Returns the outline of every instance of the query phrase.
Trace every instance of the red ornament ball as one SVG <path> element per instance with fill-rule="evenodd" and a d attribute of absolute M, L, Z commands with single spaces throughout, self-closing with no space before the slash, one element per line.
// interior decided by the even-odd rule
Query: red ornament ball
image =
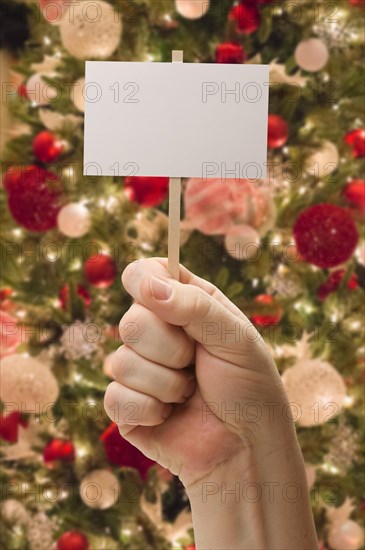
<path fill-rule="evenodd" d="M 36 158 L 41 162 L 46 163 L 50 163 L 55 161 L 59 159 L 64 150 L 64 146 L 61 140 L 59 139 L 52 133 L 47 131 L 43 131 L 36 136 L 33 141 L 33 152 Z"/>
<path fill-rule="evenodd" d="M 241 64 L 245 61 L 246 57 L 245 50 L 241 45 L 230 42 L 226 42 L 228 43 L 223 43 L 217 46 L 215 54 L 215 63 L 237 64 Z"/>
<path fill-rule="evenodd" d="M 360 179 L 353 179 L 348 182 L 343 191 L 343 195 L 349 203 L 350 203 L 361 212 L 365 214 L 365 179 L 358 178 Z"/>
<path fill-rule="evenodd" d="M 61 207 L 61 187 L 59 178 L 56 174 L 34 165 L 19 169 L 16 168 L 8 170 L 4 178 L 4 186 L 8 193 L 8 206 L 11 213 L 16 222 L 30 231 L 39 232 L 44 232 L 56 227 L 58 213 Z"/>
<path fill-rule="evenodd" d="M 72 442 L 70 441 L 59 439 L 54 439 L 48 443 L 45 447 L 43 451 L 43 459 L 46 464 L 51 463 L 55 461 L 73 461 L 75 457 L 75 450 Z"/>
<path fill-rule="evenodd" d="M 24 100 L 28 99 L 28 95 L 26 85 L 26 83 L 22 82 L 18 87 L 17 92 L 20 98 L 24 99 Z"/>
<path fill-rule="evenodd" d="M 89 542 L 86 536 L 82 532 L 76 531 L 70 531 L 63 533 L 57 542 L 56 550 L 88 550 L 89 546 Z"/>
<path fill-rule="evenodd" d="M 287 123 L 281 116 L 273 114 L 269 114 L 268 119 L 268 147 L 271 149 L 281 147 L 287 142 L 289 134 L 289 128 Z"/>
<path fill-rule="evenodd" d="M 240 33 L 246 34 L 250 34 L 254 32 L 259 28 L 261 21 L 261 16 L 258 7 L 252 2 L 247 2 L 243 0 L 232 8 L 229 15 L 229 20 L 236 22 L 236 31 Z"/>
<path fill-rule="evenodd" d="M 113 421 L 106 430 L 101 434 L 100 439 L 104 445 L 106 455 L 110 463 L 123 467 L 128 467 L 137 469 L 142 479 L 146 480 L 149 469 L 156 463 L 147 457 L 120 435 L 118 427 Z"/>
<path fill-rule="evenodd" d="M 263 327 L 274 325 L 279 323 L 283 315 L 283 310 L 281 306 L 277 304 L 272 296 L 267 294 L 262 294 L 257 296 L 254 300 L 254 304 L 258 306 L 258 310 L 251 315 L 251 319 L 254 324 L 258 326 Z"/>
<path fill-rule="evenodd" d="M 195 544 L 191 544 L 187 546 L 186 546 L 184 550 L 196 550 L 196 548 Z"/>
<path fill-rule="evenodd" d="M 354 251 L 357 245 L 359 237 L 357 229 L 353 220 L 347 210 L 336 205 L 323 203 L 308 208 L 299 215 L 294 226 L 294 236 L 300 254 L 306 261 L 316 266 L 323 268 L 333 267 L 342 264 L 350 258 Z"/>
<path fill-rule="evenodd" d="M 18 436 L 19 426 L 26 427 L 28 426 L 28 421 L 23 418 L 20 412 L 16 411 L 6 415 L 0 415 L 0 438 L 10 443 L 16 443 L 18 440 Z"/>
<path fill-rule="evenodd" d="M 324 301 L 327 297 L 330 294 L 338 289 L 342 281 L 344 274 L 344 270 L 336 270 L 330 274 L 329 278 L 323 283 L 319 286 L 317 293 L 319 300 Z M 347 283 L 347 290 L 356 290 L 359 286 L 357 275 L 353 273 Z"/>
<path fill-rule="evenodd" d="M 356 158 L 360 158 L 365 157 L 365 129 L 354 129 L 347 133 L 344 139 L 347 144 L 351 146 L 353 155 Z"/>
<path fill-rule="evenodd" d="M 69 301 L 69 285 L 64 285 L 60 291 L 59 298 L 60 304 L 63 310 L 67 310 L 70 306 Z M 78 283 L 76 290 L 77 294 L 82 300 L 86 308 L 90 306 L 91 302 L 91 297 L 89 293 L 86 288 L 79 284 Z"/>
<path fill-rule="evenodd" d="M 151 177 L 129 176 L 124 179 L 124 189 L 129 199 L 145 207 L 150 207 L 160 205 L 167 198 L 169 182 L 169 177 Z"/>
<path fill-rule="evenodd" d="M 365 7 L 365 0 L 348 0 L 350 5 L 352 5 L 358 7 Z"/>
<path fill-rule="evenodd" d="M 100 288 L 106 288 L 112 285 L 117 275 L 117 267 L 113 259 L 108 254 L 96 254 L 87 259 L 84 265 L 84 273 L 87 280 L 91 285 Z"/>

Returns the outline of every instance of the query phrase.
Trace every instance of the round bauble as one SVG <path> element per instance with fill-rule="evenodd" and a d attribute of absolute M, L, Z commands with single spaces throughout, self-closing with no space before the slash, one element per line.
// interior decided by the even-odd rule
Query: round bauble
<path fill-rule="evenodd" d="M 356 179 L 354 178 L 347 182 L 346 186 L 343 190 L 343 195 L 347 201 L 362 213 L 365 214 L 365 179 L 360 178 Z"/>
<path fill-rule="evenodd" d="M 265 294 L 260 295 L 256 296 L 253 302 L 255 306 L 256 310 L 251 315 L 251 319 L 253 323 L 257 326 L 261 327 L 265 327 L 275 325 L 279 323 L 283 315 L 283 309 L 280 304 L 277 303 L 271 295 Z"/>
<path fill-rule="evenodd" d="M 253 227 L 246 225 L 235 225 L 229 229 L 225 236 L 225 247 L 228 254 L 238 261 L 246 260 L 256 256 L 260 245 L 260 237 L 257 231 Z"/>
<path fill-rule="evenodd" d="M 60 537 L 57 542 L 56 550 L 89 550 L 89 542 L 86 536 L 82 532 L 76 531 L 70 531 L 63 533 Z"/>
<path fill-rule="evenodd" d="M 344 209 L 335 205 L 323 203 L 308 208 L 301 213 L 295 222 L 293 232 L 298 249 L 302 257 L 308 262 L 322 268 L 327 268 L 339 265 L 347 261 L 352 255 L 357 245 L 359 236 L 357 229 L 349 213 Z"/>
<path fill-rule="evenodd" d="M 50 104 L 56 98 L 58 94 L 57 89 L 46 83 L 44 79 L 42 74 L 37 73 L 28 79 L 26 84 L 26 88 L 27 98 L 38 106 Z M 43 75 L 47 77 L 51 75 Z"/>
<path fill-rule="evenodd" d="M 19 500 L 13 499 L 7 499 L 2 503 L 1 508 L 1 514 L 4 519 L 5 520 L 11 523 L 25 525 L 29 521 L 30 517 L 29 513 L 25 507 Z"/>
<path fill-rule="evenodd" d="M 316 478 L 316 470 L 314 466 L 310 464 L 305 464 L 306 475 L 307 479 L 308 487 L 310 488 L 314 485 Z"/>
<path fill-rule="evenodd" d="M 356 158 L 363 158 L 365 155 L 365 128 L 358 128 L 351 131 L 347 133 L 345 137 L 345 141 L 352 149 L 353 156 Z"/>
<path fill-rule="evenodd" d="M 87 259 L 84 265 L 84 274 L 88 282 L 92 285 L 99 288 L 106 288 L 112 285 L 117 275 L 117 267 L 113 259 L 108 254 L 96 254 Z"/>
<path fill-rule="evenodd" d="M 204 181 L 199 178 L 190 178 L 186 185 L 184 195 L 186 222 L 190 221 L 190 226 L 208 235 L 225 234 L 230 230 L 233 225 L 249 225 L 253 227 L 261 234 L 270 229 L 275 219 L 275 207 L 272 195 L 265 187 L 252 181 L 242 179 L 236 182 L 233 178 L 225 181 L 218 179 L 211 179 Z"/>
<path fill-rule="evenodd" d="M 35 358 L 18 354 L 14 354 L 6 357 L 1 361 L 0 370 L 0 398 L 5 402 L 9 402 L 16 403 L 25 412 L 34 413 L 54 404 L 58 397 L 59 390 L 57 381 L 50 369 Z"/>
<path fill-rule="evenodd" d="M 75 457 L 75 451 L 73 443 L 69 441 L 61 439 L 54 439 L 48 443 L 43 450 L 43 459 L 46 464 L 50 464 L 56 461 L 62 461 L 66 462 L 73 461 Z"/>
<path fill-rule="evenodd" d="M 50 163 L 55 161 L 59 159 L 64 150 L 64 143 L 52 133 L 48 131 L 41 132 L 34 138 L 32 146 L 35 157 L 41 162 L 46 163 Z"/>
<path fill-rule="evenodd" d="M 215 63 L 234 64 L 241 64 L 245 62 L 246 56 L 245 51 L 241 45 L 236 43 L 230 42 L 226 42 L 218 45 L 216 49 L 215 56 Z"/>
<path fill-rule="evenodd" d="M 71 203 L 61 208 L 57 219 L 57 223 L 59 231 L 69 238 L 79 238 L 84 236 L 89 230 L 91 225 L 90 214 L 86 206 L 80 203 Z"/>
<path fill-rule="evenodd" d="M 348 520 L 342 523 L 335 523 L 329 531 L 328 542 L 333 550 L 360 550 L 363 548 L 364 536 L 363 528 L 353 520 L 348 519 Z"/>
<path fill-rule="evenodd" d="M 84 477 L 80 484 L 80 496 L 84 503 L 91 508 L 103 510 L 109 508 L 115 504 L 119 498 L 120 486 L 118 479 L 112 472 L 103 469 L 93 471 Z"/>
<path fill-rule="evenodd" d="M 268 117 L 268 147 L 271 149 L 282 147 L 287 142 L 289 134 L 289 128 L 287 122 L 283 118 L 278 115 L 270 114 Z"/>
<path fill-rule="evenodd" d="M 37 166 L 29 166 L 13 172 L 11 178 L 6 180 L 6 189 L 8 193 L 8 207 L 14 219 L 22 226 L 30 231 L 39 232 L 43 232 L 54 228 L 57 223 L 57 217 L 61 204 L 60 181 L 57 174 L 43 169 Z"/>
<path fill-rule="evenodd" d="M 169 178 L 165 177 L 151 177 L 129 176 L 124 179 L 124 190 L 130 200 L 136 202 L 142 206 L 147 207 L 160 205 L 167 198 L 169 183 Z"/>
<path fill-rule="evenodd" d="M 195 20 L 193 19 L 198 19 L 205 15 L 209 9 L 210 0 L 175 0 L 175 4 L 176 10 L 181 16 L 185 18 Z"/>
<path fill-rule="evenodd" d="M 85 108 L 85 99 L 84 94 L 85 82 L 85 78 L 81 78 L 75 82 L 72 88 L 72 100 L 75 106 L 79 111 L 84 112 Z"/>
<path fill-rule="evenodd" d="M 234 21 L 236 25 L 236 31 L 243 34 L 250 34 L 254 32 L 259 28 L 261 21 L 261 17 L 260 12 L 257 6 L 252 2 L 242 2 L 233 6 L 229 14 L 229 20 Z"/>
<path fill-rule="evenodd" d="M 10 354 L 14 353 L 16 349 L 21 342 L 21 330 L 17 323 L 17 319 L 13 317 L 8 313 L 4 311 L 0 311 L 0 339 L 1 343 L 0 348 L 0 358 Z"/>
<path fill-rule="evenodd" d="M 65 284 L 62 288 L 59 293 L 59 297 L 60 305 L 64 310 L 68 310 L 70 307 L 70 294 L 69 285 Z M 77 284 L 76 291 L 77 296 L 81 299 L 83 303 L 85 308 L 89 307 L 91 303 L 91 297 L 89 293 L 86 288 L 79 284 Z"/>
<path fill-rule="evenodd" d="M 346 393 L 346 388 L 343 379 L 333 366 L 326 362 L 314 359 L 310 360 L 304 359 L 287 369 L 282 376 L 282 380 L 293 412 L 294 420 L 298 421 L 300 425 L 308 427 L 322 424 L 340 412 Z"/>
<path fill-rule="evenodd" d="M 104 445 L 104 447 L 107 458 L 111 464 L 117 465 L 122 467 L 133 468 L 137 470 L 143 480 L 147 480 L 149 469 L 156 463 L 147 457 L 136 447 L 122 437 L 119 431 L 118 425 L 112 422 L 101 435 L 100 438 Z"/>
<path fill-rule="evenodd" d="M 51 24 L 55 25 L 59 24 L 62 19 L 66 13 L 68 8 L 68 4 L 70 4 L 70 0 L 39 0 L 39 7 L 44 18 Z"/>
<path fill-rule="evenodd" d="M 332 143 L 328 141 L 324 141 L 320 149 L 314 153 L 307 159 L 306 164 L 306 168 L 307 172 L 313 175 L 317 178 L 325 177 L 332 174 L 338 167 L 340 158 L 338 150 L 336 146 Z"/>
<path fill-rule="evenodd" d="M 72 13 L 72 17 L 66 17 L 62 19 L 60 27 L 61 31 L 61 39 L 64 47 L 71 55 L 79 59 L 88 59 L 92 58 L 101 59 L 105 59 L 112 55 L 117 48 L 121 39 L 122 27 L 121 19 L 110 3 L 105 2 L 102 0 L 95 0 L 92 2 L 77 2 L 73 8 Z"/>
<path fill-rule="evenodd" d="M 317 38 L 310 38 L 299 43 L 295 51 L 295 59 L 297 64 L 300 68 L 309 72 L 317 72 L 324 68 L 328 61 L 329 57 L 329 53 L 326 44 L 321 40 Z"/>

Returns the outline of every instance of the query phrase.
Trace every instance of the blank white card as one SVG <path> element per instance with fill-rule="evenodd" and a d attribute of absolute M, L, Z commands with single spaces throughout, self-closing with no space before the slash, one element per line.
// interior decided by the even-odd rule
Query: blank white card
<path fill-rule="evenodd" d="M 203 64 L 193 63 L 86 62 L 86 70 L 84 94 L 85 102 L 84 175 L 153 176 L 219 178 L 261 178 L 266 176 L 269 79 L 269 67 L 265 65 Z"/>

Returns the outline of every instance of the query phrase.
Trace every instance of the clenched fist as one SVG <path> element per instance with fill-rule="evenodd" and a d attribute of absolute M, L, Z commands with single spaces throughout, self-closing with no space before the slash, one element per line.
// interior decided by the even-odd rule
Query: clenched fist
<path fill-rule="evenodd" d="M 244 453 L 248 447 L 259 446 L 263 450 L 273 438 L 275 419 L 270 427 L 270 403 L 286 403 L 286 398 L 278 372 L 261 337 L 242 312 L 225 297 L 216 287 L 181 267 L 180 282 L 172 279 L 167 270 L 167 260 L 157 258 L 138 261 L 129 265 L 123 274 L 122 282 L 135 301 L 120 323 L 120 332 L 124 345 L 118 349 L 113 366 L 114 381 L 109 385 L 105 398 L 105 407 L 110 417 L 119 425 L 120 433 L 147 456 L 177 474 L 186 487 L 204 478 L 218 466 L 228 462 L 239 453 Z"/>
<path fill-rule="evenodd" d="M 104 404 L 109 415 L 118 425 L 122 435 L 145 454 L 178 476 L 184 485 L 192 508 L 195 542 L 198 550 L 315 550 L 318 546 L 310 504 L 304 463 L 297 439 L 288 401 L 275 365 L 261 337 L 242 312 L 211 284 L 180 267 L 180 281 L 173 280 L 168 272 L 166 259 L 155 258 L 134 262 L 127 267 L 121 280 L 135 302 L 120 322 L 120 331 L 124 344 L 117 352 L 113 368 L 115 380 L 107 388 Z"/>

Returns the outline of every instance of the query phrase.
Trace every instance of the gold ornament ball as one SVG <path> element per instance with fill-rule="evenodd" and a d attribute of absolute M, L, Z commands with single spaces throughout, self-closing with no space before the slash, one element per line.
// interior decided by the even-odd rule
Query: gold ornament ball
<path fill-rule="evenodd" d="M 175 4 L 176 10 L 179 14 L 185 18 L 194 20 L 200 18 L 207 13 L 210 4 L 210 0 L 176 0 Z"/>
<path fill-rule="evenodd" d="M 51 103 L 58 95 L 57 89 L 53 87 L 49 84 L 44 81 L 42 74 L 36 73 L 28 79 L 26 85 L 26 89 L 28 98 L 38 106 L 47 105 Z M 43 76 L 50 77 L 54 75 L 45 75 Z"/>
<path fill-rule="evenodd" d="M 295 59 L 297 64 L 300 68 L 309 72 L 317 72 L 324 68 L 328 61 L 329 57 L 329 53 L 326 44 L 321 40 L 317 38 L 310 38 L 299 43 L 295 51 Z"/>
<path fill-rule="evenodd" d="M 19 409 L 24 412 L 35 413 L 41 412 L 54 404 L 58 397 L 59 389 L 57 381 L 50 369 L 35 358 L 19 354 L 13 354 L 2 359 L 0 366 L 0 399 L 5 402 L 18 404 Z"/>
<path fill-rule="evenodd" d="M 328 176 L 334 172 L 337 168 L 339 164 L 340 159 L 338 150 L 336 146 L 332 143 L 328 141 L 324 141 L 321 148 L 307 159 L 306 166 L 306 171 L 310 174 L 317 178 L 320 178 Z"/>
<path fill-rule="evenodd" d="M 116 476 L 111 472 L 105 469 L 99 469 L 93 471 L 84 477 L 80 484 L 80 497 L 87 506 L 94 509 L 108 509 L 116 503 L 119 497 L 120 491 L 120 484 Z"/>
<path fill-rule="evenodd" d="M 257 231 L 253 227 L 246 225 L 238 225 L 233 227 L 226 233 L 225 240 L 225 246 L 227 253 L 235 259 L 240 261 L 249 259 L 255 257 L 258 253 L 260 245 L 260 237 Z"/>
<path fill-rule="evenodd" d="M 88 59 L 93 58 L 102 59 L 106 59 L 115 51 L 119 44 L 122 32 L 122 25 L 121 18 L 117 12 L 113 9 L 112 5 L 102 0 L 97 0 L 90 2 L 84 2 L 76 3 L 71 11 L 61 22 L 60 28 L 61 32 L 61 39 L 64 47 L 70 54 L 79 59 Z"/>
<path fill-rule="evenodd" d="M 282 379 L 288 398 L 292 408 L 294 418 L 302 426 L 308 427 L 322 424 L 338 414 L 342 406 L 346 393 L 346 388 L 343 379 L 333 366 L 326 362 L 316 359 L 311 360 L 302 360 L 284 372 Z"/>
<path fill-rule="evenodd" d="M 72 94 L 73 102 L 75 106 L 79 111 L 84 112 L 85 110 L 85 100 L 84 96 L 85 78 L 81 78 L 75 82 L 72 89 Z"/>

